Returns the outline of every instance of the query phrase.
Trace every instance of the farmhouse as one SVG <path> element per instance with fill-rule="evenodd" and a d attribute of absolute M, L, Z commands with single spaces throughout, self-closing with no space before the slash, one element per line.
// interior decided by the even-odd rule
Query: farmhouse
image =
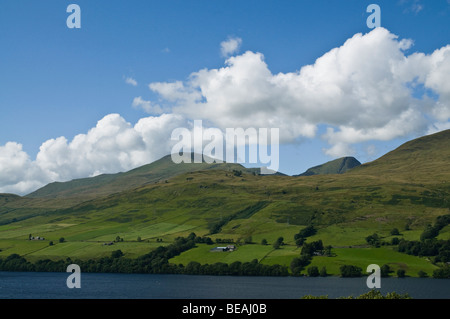
<path fill-rule="evenodd" d="M 213 252 L 223 252 L 232 251 L 236 250 L 236 249 L 235 245 L 228 245 L 225 247 L 216 247 L 211 249 L 210 251 Z"/>
<path fill-rule="evenodd" d="M 29 240 L 45 240 L 45 238 L 43 237 L 37 236 L 33 237 L 35 236 L 31 236 L 30 235 Z"/>

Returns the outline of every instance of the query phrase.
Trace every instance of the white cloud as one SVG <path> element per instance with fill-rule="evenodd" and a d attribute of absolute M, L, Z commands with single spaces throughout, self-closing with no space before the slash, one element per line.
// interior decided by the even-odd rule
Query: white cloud
<path fill-rule="evenodd" d="M 150 114 L 161 114 L 162 112 L 162 110 L 160 106 L 149 101 L 144 100 L 141 96 L 134 98 L 133 103 L 132 101 L 132 106 L 136 108 L 141 108 L 146 112 Z"/>
<path fill-rule="evenodd" d="M 138 84 L 136 80 L 130 77 L 126 77 L 125 80 L 126 83 L 131 85 L 133 86 L 137 86 Z"/>
<path fill-rule="evenodd" d="M 60 137 L 43 142 L 34 162 L 30 159 L 27 153 L 22 150 L 22 145 L 12 142 L 7 143 L 0 147 L 0 192 L 9 192 L 25 194 L 34 190 L 52 181 L 63 181 L 106 173 L 114 173 L 131 169 L 151 162 L 170 153 L 174 142 L 170 140 L 172 130 L 178 127 L 183 127 L 187 125 L 185 119 L 181 116 L 173 114 L 163 114 L 157 117 L 152 116 L 141 119 L 133 126 L 118 114 L 110 114 L 98 121 L 97 125 L 84 134 L 78 134 L 70 141 L 65 137 Z"/>
<path fill-rule="evenodd" d="M 367 34 L 356 34 L 341 46 L 333 49 L 317 59 L 314 64 L 304 66 L 296 72 L 272 74 L 261 53 L 248 51 L 240 55 L 228 58 L 221 69 L 205 69 L 192 73 L 186 81 L 152 83 L 148 86 L 162 98 L 173 105 L 173 111 L 185 114 L 188 118 L 209 120 L 213 124 L 223 129 L 227 127 L 279 127 L 282 141 L 291 141 L 298 137 L 312 137 L 316 135 L 318 125 L 325 125 L 332 129 L 323 136 L 330 144 L 331 149 L 325 152 L 336 157 L 352 150 L 348 145 L 371 140 L 386 140 L 425 133 L 428 127 L 435 122 L 446 123 L 450 117 L 450 46 L 439 49 L 431 54 L 415 53 L 409 56 L 404 53 L 413 46 L 412 40 L 401 40 L 384 28 L 377 28 Z M 427 97 L 415 99 L 411 83 L 421 85 L 439 96 L 437 100 Z"/>
<path fill-rule="evenodd" d="M 7 142 L 4 146 L 0 146 L 0 193 L 24 193 L 31 189 L 34 189 L 42 185 L 50 180 L 35 163 L 31 161 L 27 153 L 22 150 L 22 145 L 14 142 Z"/>
<path fill-rule="evenodd" d="M 384 28 L 377 28 L 367 34 L 357 34 L 338 47 L 332 49 L 316 60 L 314 64 L 304 66 L 293 72 L 273 74 L 264 60 L 263 54 L 249 51 L 227 58 L 224 66 L 216 69 L 203 69 L 193 73 L 184 81 L 149 83 L 149 89 L 157 93 L 160 99 L 157 104 L 139 97 L 134 98 L 132 105 L 143 109 L 150 113 L 159 114 L 170 107 L 172 113 L 143 118 L 133 125 L 117 114 L 108 114 L 86 133 L 75 136 L 71 141 L 63 136 L 43 142 L 35 160 L 30 159 L 20 144 L 13 142 L 0 146 L 0 192 L 12 192 L 25 193 L 54 180 L 62 181 L 104 173 L 123 171 L 148 163 L 170 153 L 173 143 L 170 139 L 172 130 L 178 127 L 190 127 L 188 120 L 202 119 L 206 126 L 222 129 L 231 128 L 280 128 L 281 143 L 290 142 L 302 137 L 316 138 L 319 126 L 326 126 L 326 133 L 319 136 L 330 144 L 324 152 L 333 157 L 353 155 L 355 144 L 370 141 L 385 141 L 439 131 L 450 127 L 450 45 L 440 48 L 429 54 L 417 52 L 407 56 L 405 52 L 413 46 L 412 40 L 401 40 Z M 239 45 L 224 46 L 226 55 L 235 53 Z M 423 97 L 415 97 L 414 90 L 420 87 L 427 92 Z"/>
<path fill-rule="evenodd" d="M 238 37 L 229 37 L 228 39 L 222 42 L 221 43 L 221 52 L 222 56 L 227 57 L 236 53 L 239 49 L 242 43 L 242 39 Z"/>

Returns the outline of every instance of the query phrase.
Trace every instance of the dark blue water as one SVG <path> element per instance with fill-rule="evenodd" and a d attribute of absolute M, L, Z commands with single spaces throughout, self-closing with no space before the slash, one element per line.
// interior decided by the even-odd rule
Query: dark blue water
<path fill-rule="evenodd" d="M 27 299 L 31 298 L 44 299 L 155 299 L 297 299 L 308 294 L 317 296 L 322 295 L 328 295 L 330 299 L 345 296 L 358 296 L 370 290 L 366 285 L 366 278 L 347 278 L 329 277 L 325 278 L 293 277 L 200 276 L 182 275 L 121 274 L 81 273 L 81 288 L 68 289 L 65 282 L 70 273 L 0 272 L 0 299 Z M 381 278 L 381 290 L 383 294 L 394 291 L 398 293 L 408 293 L 411 297 L 419 299 L 450 299 L 450 280 L 425 278 Z"/>

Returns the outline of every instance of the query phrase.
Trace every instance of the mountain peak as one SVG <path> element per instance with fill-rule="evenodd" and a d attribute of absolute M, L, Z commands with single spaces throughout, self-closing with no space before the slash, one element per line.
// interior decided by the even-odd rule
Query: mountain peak
<path fill-rule="evenodd" d="M 355 167 L 356 167 L 362 164 L 354 157 L 342 157 L 314 167 L 310 168 L 303 173 L 295 176 L 309 176 L 314 175 L 335 174 L 342 174 Z"/>

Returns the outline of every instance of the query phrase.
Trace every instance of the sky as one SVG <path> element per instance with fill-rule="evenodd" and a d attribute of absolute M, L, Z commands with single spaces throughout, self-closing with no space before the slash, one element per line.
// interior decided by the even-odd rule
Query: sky
<path fill-rule="evenodd" d="M 32 0 L 3 0 L 0 4 L 0 193 L 27 194 L 48 183 L 128 170 L 156 160 L 170 153 L 173 145 L 171 134 L 176 127 L 192 128 L 193 120 L 201 120 L 206 128 L 279 128 L 280 139 L 279 171 L 289 175 L 300 174 L 310 167 L 344 156 L 353 156 L 362 162 L 372 161 L 411 139 L 450 128 L 450 0 L 335 1 L 199 0 L 168 1 Z M 382 9 L 380 27 L 372 29 L 367 25 L 367 6 L 374 3 Z M 77 4 L 80 9 L 81 28 L 68 28 L 69 4 Z"/>

